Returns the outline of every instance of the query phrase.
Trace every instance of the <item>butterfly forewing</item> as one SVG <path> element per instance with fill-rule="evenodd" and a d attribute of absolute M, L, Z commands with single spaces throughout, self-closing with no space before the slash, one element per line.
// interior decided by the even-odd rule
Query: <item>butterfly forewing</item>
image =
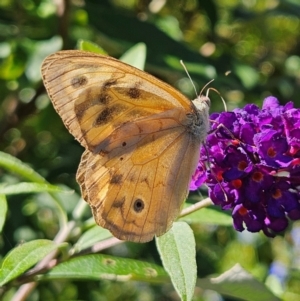
<path fill-rule="evenodd" d="M 96 222 L 109 230 L 118 238 L 138 242 L 150 241 L 154 235 L 161 235 L 167 231 L 178 214 L 187 193 L 188 185 L 197 163 L 201 139 L 200 126 L 203 122 L 201 115 L 190 101 L 173 88 L 146 73 L 112 58 L 82 51 L 62 51 L 48 57 L 44 62 L 42 68 L 43 79 L 48 93 L 57 111 L 68 129 L 85 148 L 77 174 L 83 197 L 91 206 Z"/>
<path fill-rule="evenodd" d="M 191 110 L 191 104 L 183 96 L 179 97 L 180 93 L 146 73 L 112 58 L 94 54 L 90 52 L 72 51 L 62 51 L 49 56 L 43 63 L 42 68 L 43 79 L 48 93 L 56 110 L 62 118 L 68 129 L 83 146 L 87 148 L 91 147 L 89 142 L 90 138 L 93 146 L 96 142 L 94 138 L 103 132 L 103 137 L 107 137 L 112 129 L 125 122 L 147 115 L 151 115 L 174 108 L 182 108 L 186 110 Z M 101 135 L 97 141 L 103 140 Z M 163 84 L 161 88 L 157 83 Z"/>

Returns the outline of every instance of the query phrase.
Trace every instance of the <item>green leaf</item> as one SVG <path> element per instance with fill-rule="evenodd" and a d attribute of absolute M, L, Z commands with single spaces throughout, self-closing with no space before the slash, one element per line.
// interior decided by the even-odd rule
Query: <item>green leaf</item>
<path fill-rule="evenodd" d="M 183 36 L 180 26 L 180 25 L 177 18 L 173 16 L 169 15 L 164 15 L 166 16 L 159 18 L 160 19 L 156 20 L 156 24 L 158 27 L 159 28 L 169 36 L 175 40 L 179 41 L 182 40 Z"/>
<path fill-rule="evenodd" d="M 23 58 L 17 55 L 19 54 L 10 54 L 9 56 L 4 59 L 0 65 L 0 78 L 6 80 L 12 80 L 16 79 L 21 76 L 24 71 L 25 67 L 25 62 L 21 59 Z"/>
<path fill-rule="evenodd" d="M 221 294 L 229 296 L 240 300 L 253 301 L 251 300 L 260 301 L 279 301 L 280 299 L 273 294 L 266 286 L 266 285 L 258 281 L 238 264 L 237 264 L 229 270 L 219 276 L 214 278 L 210 278 L 198 279 L 197 286 L 199 286 L 203 289 L 213 290 Z"/>
<path fill-rule="evenodd" d="M 0 193 L 2 194 L 9 195 L 13 195 L 23 193 L 28 193 L 47 192 L 60 192 L 71 193 L 72 191 L 61 188 L 60 187 L 48 184 L 36 183 L 21 182 L 21 183 L 10 185 L 0 186 Z"/>
<path fill-rule="evenodd" d="M 77 49 L 85 51 L 88 51 L 105 55 L 107 55 L 107 52 L 102 48 L 98 45 L 92 42 L 85 40 L 79 40 L 77 44 Z"/>
<path fill-rule="evenodd" d="M 1 233 L 6 219 L 7 207 L 7 201 L 5 195 L 1 194 L 0 195 L 0 209 L 1 207 L 0 214 L 0 233 Z"/>
<path fill-rule="evenodd" d="M 191 300 L 193 296 L 195 287 L 197 272 L 196 262 L 195 258 L 196 254 L 195 247 L 195 241 L 193 233 L 189 225 L 183 222 L 175 222 L 170 230 L 162 236 L 156 238 L 157 245 L 164 267 L 170 276 L 173 284 L 177 292 L 181 298 L 181 300 Z"/>
<path fill-rule="evenodd" d="M 6 153 L 2 152 L 0 152 L 0 166 L 23 177 L 24 178 L 33 182 L 42 183 L 46 183 L 46 181 L 41 175 L 37 173 L 31 168 L 27 165 L 18 159 Z"/>
<path fill-rule="evenodd" d="M 112 234 L 107 230 L 97 225 L 95 225 L 95 226 L 86 231 L 79 239 L 74 247 L 75 251 L 79 252 L 84 249 L 88 248 L 94 245 L 94 244 L 106 239 L 112 237 Z"/>
<path fill-rule="evenodd" d="M 3 261 L 2 266 L 0 270 L 0 286 L 2 286 L 6 283 L 17 277 L 23 273 L 47 255 L 54 250 L 58 248 L 58 245 L 49 240 L 42 240 L 36 240 L 29 242 L 23 244 L 15 248 L 10 252 L 6 256 Z"/>
<path fill-rule="evenodd" d="M 2 152 L 0 152 L 0 167 L 2 167 L 10 171 L 15 173 L 29 181 L 39 183 L 48 184 L 46 180 L 39 174 L 36 172 L 30 167 L 18 159 L 6 153 Z M 50 194 L 55 202 L 58 210 L 58 216 L 60 221 L 60 225 L 62 226 L 66 225 L 67 221 L 67 217 L 60 203 L 60 202 L 57 198 L 54 193 L 50 192 Z"/>
<path fill-rule="evenodd" d="M 137 44 L 125 52 L 119 59 L 124 62 L 141 70 L 145 70 L 144 69 L 146 58 L 146 45 L 143 43 L 139 43 Z"/>
<path fill-rule="evenodd" d="M 216 225 L 227 226 L 232 226 L 232 216 L 224 212 L 214 208 L 201 208 L 201 209 L 182 217 L 178 220 L 185 221 L 188 223 L 200 223 Z"/>
<path fill-rule="evenodd" d="M 115 257 L 99 254 L 92 254 L 90 255 L 79 256 L 58 265 L 46 274 L 40 277 L 41 280 L 50 279 L 79 279 L 96 280 L 105 279 L 125 281 L 130 280 L 152 282 L 169 282 L 169 277 L 163 268 L 157 265 L 135 260 Z"/>
<path fill-rule="evenodd" d="M 254 68 L 251 66 L 240 64 L 236 64 L 234 70 L 237 75 L 240 79 L 245 87 L 250 90 L 251 89 L 256 86 L 260 79 L 260 77 L 259 73 L 256 68 Z"/>
<path fill-rule="evenodd" d="M 59 36 L 54 36 L 51 38 L 46 40 L 42 40 L 38 42 L 34 43 L 34 45 L 33 49 L 31 49 L 29 58 L 26 64 L 26 71 L 25 69 L 26 77 L 31 81 L 37 83 L 41 81 L 41 76 L 40 67 L 42 63 L 46 56 L 51 54 L 62 49 L 63 45 L 62 44 L 62 38 Z"/>
<path fill-rule="evenodd" d="M 189 73 L 192 73 L 204 76 L 205 78 L 209 79 L 217 77 L 217 73 L 215 67 L 206 63 L 197 63 L 193 62 L 183 61 Z M 183 69 L 181 64 L 179 59 L 178 61 L 178 57 L 170 56 L 172 55 L 167 55 L 165 58 L 166 63 L 174 69 L 181 70 Z"/>

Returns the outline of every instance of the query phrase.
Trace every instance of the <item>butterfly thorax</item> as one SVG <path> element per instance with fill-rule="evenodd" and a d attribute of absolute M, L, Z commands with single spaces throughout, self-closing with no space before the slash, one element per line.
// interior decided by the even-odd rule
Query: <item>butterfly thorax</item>
<path fill-rule="evenodd" d="M 192 101 L 194 110 L 195 111 L 190 117 L 192 120 L 190 128 L 191 128 L 191 132 L 202 142 L 204 141 L 206 137 L 209 130 L 209 116 L 210 100 L 208 97 L 204 96 L 199 96 L 194 100 Z"/>

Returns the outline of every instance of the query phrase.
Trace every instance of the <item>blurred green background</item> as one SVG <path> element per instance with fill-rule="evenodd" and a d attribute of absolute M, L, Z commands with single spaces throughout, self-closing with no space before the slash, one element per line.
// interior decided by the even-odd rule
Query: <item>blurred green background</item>
<path fill-rule="evenodd" d="M 46 56 L 61 49 L 75 49 L 79 39 L 89 40 L 99 45 L 112 56 L 119 57 L 129 48 L 139 42 L 144 42 L 147 47 L 147 58 L 145 70 L 180 90 L 190 98 L 195 98 L 195 93 L 179 61 L 183 60 L 199 92 L 209 80 L 215 79 L 211 86 L 217 89 L 225 99 L 229 110 L 250 103 L 261 104 L 265 96 L 274 95 L 283 104 L 292 99 L 298 108 L 300 104 L 300 5 L 298 0 L 246 0 L 242 1 L 230 0 L 183 0 L 175 1 L 153 0 L 110 0 L 64 0 L 0 0 L 0 149 L 17 157 L 28 164 L 54 184 L 63 184 L 79 192 L 75 179 L 75 175 L 83 149 L 67 131 L 50 103 L 41 81 L 40 64 Z M 199 224 L 193 226 L 197 242 L 198 277 L 224 271 L 238 262 L 261 281 L 266 281 L 272 290 L 282 293 L 285 300 L 300 300 L 299 249 L 300 245 L 299 224 L 295 223 L 287 232 L 273 239 L 266 238 L 261 234 L 237 233 L 230 227 L 219 227 Z M 42 283 L 30 300 L 179 300 L 172 287 L 130 282 L 123 283 L 108 281 Z M 9 216 L 0 240 L 1 257 L 18 243 L 38 238 L 53 239 L 58 226 L 54 210 L 41 195 L 18 195 L 9 199 Z M 106 250 L 110 254 L 149 261 L 161 264 L 154 242 L 140 245 L 128 243 Z M 211 292 L 204 292 L 197 288 L 194 300 L 229 300 Z M 211 91 L 212 107 L 211 112 L 224 110 L 219 96 Z M 13 183 L 19 181 L 16 177 L 0 169 L 0 182 Z M 280 273 L 273 270 L 280 265 Z"/>

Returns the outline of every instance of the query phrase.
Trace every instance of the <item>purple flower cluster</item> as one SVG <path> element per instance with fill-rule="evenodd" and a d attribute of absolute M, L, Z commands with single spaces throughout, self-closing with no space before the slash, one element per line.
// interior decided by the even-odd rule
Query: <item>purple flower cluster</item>
<path fill-rule="evenodd" d="M 189 188 L 194 190 L 204 183 L 209 187 L 209 195 L 215 205 L 219 205 L 225 210 L 231 209 L 235 229 L 242 232 L 245 226 L 249 232 L 257 232 L 261 230 L 268 236 L 273 236 L 278 232 L 283 231 L 288 225 L 289 219 L 294 220 L 300 219 L 300 109 L 293 108 L 293 103 L 289 102 L 284 106 L 280 106 L 278 100 L 274 97 L 268 97 L 264 101 L 262 110 L 253 104 L 246 105 L 243 109 L 236 109 L 232 112 L 215 113 L 211 115 L 211 131 L 207 138 L 205 145 L 201 149 L 201 158 Z"/>

